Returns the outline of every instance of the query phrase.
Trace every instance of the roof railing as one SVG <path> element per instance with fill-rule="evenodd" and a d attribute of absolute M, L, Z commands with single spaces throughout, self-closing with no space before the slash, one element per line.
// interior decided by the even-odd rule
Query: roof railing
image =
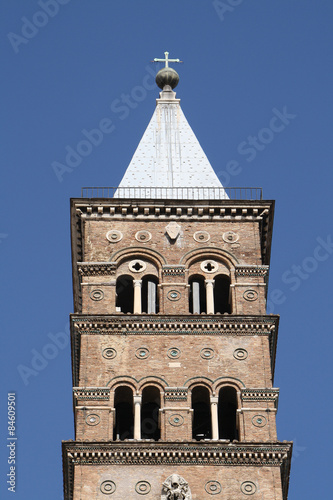
<path fill-rule="evenodd" d="M 258 187 L 230 187 L 226 188 L 220 187 L 83 187 L 81 190 L 81 198 L 101 198 L 108 199 L 112 198 L 127 199 L 141 199 L 196 200 L 263 200 L 262 188 Z"/>

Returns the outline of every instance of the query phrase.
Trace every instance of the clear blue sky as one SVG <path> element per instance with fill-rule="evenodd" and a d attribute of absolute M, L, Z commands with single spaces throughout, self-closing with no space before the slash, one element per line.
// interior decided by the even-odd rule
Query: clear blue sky
<path fill-rule="evenodd" d="M 281 314 L 275 383 L 281 389 L 278 416 L 278 437 L 295 442 L 289 500 L 331 498 L 331 444 L 332 399 L 329 390 L 332 379 L 332 211 L 332 87 L 333 4 L 332 0 L 224 1 L 228 8 L 215 9 L 212 0 L 112 0 L 58 0 L 47 7 L 47 0 L 17 0 L 1 3 L 2 118 L 0 255 L 2 266 L 1 290 L 2 298 L 1 345 L 0 498 L 13 498 L 7 491 L 6 407 L 8 391 L 17 391 L 18 463 L 17 500 L 59 500 L 62 496 L 61 440 L 73 438 L 70 347 L 55 347 L 54 335 L 66 331 L 69 313 L 73 311 L 69 222 L 69 197 L 78 197 L 82 186 L 117 186 L 154 110 L 158 89 L 152 88 L 150 72 L 159 68 L 149 61 L 166 51 L 185 62 L 176 68 L 181 76 L 177 92 L 185 114 L 221 181 L 230 186 L 263 186 L 265 199 L 276 199 L 269 293 L 269 312 Z M 112 121 L 113 131 L 103 134 L 103 140 L 69 167 L 65 156 L 85 138 L 82 131 L 96 128 L 105 117 Z M 32 358 L 44 350 L 50 358 L 24 380 L 17 367 L 32 369 Z M 130 104 L 120 103 L 128 93 L 131 97 Z M 278 113 L 283 113 L 283 121 L 271 120 Z M 233 176 L 227 171 L 233 159 Z M 59 163 L 68 168 L 59 174 Z"/>

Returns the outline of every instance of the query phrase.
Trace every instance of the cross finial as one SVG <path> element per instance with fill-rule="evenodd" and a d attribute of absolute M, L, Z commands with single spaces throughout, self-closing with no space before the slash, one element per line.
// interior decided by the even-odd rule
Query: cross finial
<path fill-rule="evenodd" d="M 179 63 L 183 62 L 179 59 L 169 59 L 169 52 L 166 51 L 165 53 L 164 51 L 165 57 L 164 59 L 154 58 L 153 62 L 165 62 L 165 66 L 166 68 L 169 67 L 169 62 L 174 62 Z"/>

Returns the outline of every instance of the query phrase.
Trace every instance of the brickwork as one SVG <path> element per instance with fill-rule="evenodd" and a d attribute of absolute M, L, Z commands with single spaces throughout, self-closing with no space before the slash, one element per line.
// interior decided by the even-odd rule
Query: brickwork
<path fill-rule="evenodd" d="M 184 478 L 191 491 L 191 499 L 242 499 L 247 496 L 262 500 L 286 500 L 291 445 L 277 442 L 276 417 L 278 390 L 272 387 L 278 318 L 264 315 L 272 220 L 272 202 L 238 203 L 213 201 L 211 206 L 189 201 L 151 204 L 139 200 L 115 203 L 101 201 L 83 202 L 73 199 L 73 263 L 75 312 L 71 325 L 76 439 L 70 452 L 64 447 L 65 495 L 74 500 L 141 498 L 164 500 L 163 484 L 172 473 Z M 191 277 L 201 277 L 208 311 L 210 301 L 208 287 L 212 293 L 220 275 L 230 282 L 229 313 L 190 314 L 190 297 Z M 122 285 L 129 296 L 132 292 L 124 277 L 132 278 L 141 291 L 142 280 L 148 276 L 157 280 L 157 314 L 123 313 L 117 301 Z M 221 438 L 222 393 L 226 387 L 235 393 L 235 434 L 230 438 Z M 209 415 L 210 437 L 193 433 L 196 408 L 194 392 L 202 387 Z M 154 392 L 155 403 L 154 418 L 150 423 L 159 429 L 159 441 L 142 437 L 148 422 L 141 417 L 146 389 Z M 127 416 L 132 415 L 132 428 L 123 436 L 119 430 L 117 399 L 124 388 L 132 403 L 127 406 Z M 85 446 L 89 457 L 80 451 L 81 444 Z M 164 448 L 158 451 L 154 446 L 162 444 Z"/>

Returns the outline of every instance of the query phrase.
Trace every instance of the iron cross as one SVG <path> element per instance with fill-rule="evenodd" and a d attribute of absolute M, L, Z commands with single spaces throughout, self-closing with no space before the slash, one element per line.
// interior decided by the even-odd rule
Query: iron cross
<path fill-rule="evenodd" d="M 183 62 L 179 59 L 169 59 L 169 52 L 166 51 L 165 53 L 164 51 L 165 57 L 164 59 L 154 58 L 153 62 L 165 62 L 165 67 L 169 67 L 169 62 L 175 62 L 179 63 Z"/>

